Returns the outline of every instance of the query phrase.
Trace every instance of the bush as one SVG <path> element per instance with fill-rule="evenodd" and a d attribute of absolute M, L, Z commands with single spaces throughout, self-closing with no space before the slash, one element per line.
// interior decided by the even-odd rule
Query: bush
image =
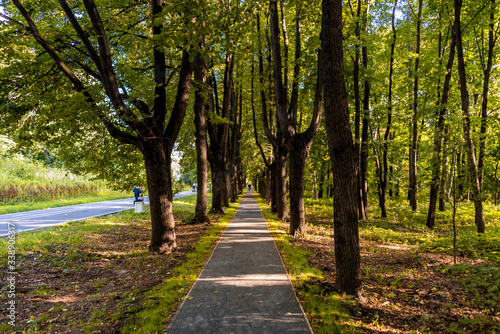
<path fill-rule="evenodd" d="M 83 178 L 68 173 L 61 169 L 45 167 L 42 163 L 24 158 L 19 156 L 10 156 L 0 159 L 0 203 L 5 204 L 14 204 L 22 202 L 35 202 L 74 197 L 93 195 L 98 195 L 100 187 L 98 183 L 88 181 Z"/>

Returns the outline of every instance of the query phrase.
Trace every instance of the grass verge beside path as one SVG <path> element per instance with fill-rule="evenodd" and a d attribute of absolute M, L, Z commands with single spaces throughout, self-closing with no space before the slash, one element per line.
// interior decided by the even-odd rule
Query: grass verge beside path
<path fill-rule="evenodd" d="M 338 294 L 332 291 L 332 287 L 325 279 L 326 275 L 320 270 L 309 264 L 308 260 L 311 256 L 312 252 L 302 247 L 293 244 L 293 239 L 286 232 L 289 224 L 279 221 L 269 210 L 267 206 L 261 198 L 257 196 L 258 203 L 274 238 L 298 297 L 315 333 L 358 333 L 357 329 L 351 325 L 348 310 L 353 308 L 357 305 L 354 300 L 348 296 Z"/>
<path fill-rule="evenodd" d="M 287 234 L 290 225 L 279 221 L 269 211 L 266 204 L 259 198 L 259 204 L 272 231 L 300 301 L 316 333 L 500 333 L 500 270 L 497 253 L 500 246 L 497 233 L 500 223 L 496 209 L 485 213 L 489 217 L 487 235 L 479 237 L 473 233 L 474 226 L 469 226 L 470 215 L 463 214 L 463 220 L 457 222 L 459 229 L 459 250 L 458 265 L 453 265 L 453 258 L 450 254 L 449 222 L 442 220 L 432 232 L 421 227 L 420 214 L 414 215 L 403 210 L 389 213 L 389 218 L 376 218 L 374 213 L 368 221 L 359 223 L 361 260 L 361 271 L 364 301 L 354 300 L 335 291 L 334 287 L 336 274 L 331 199 L 313 200 L 306 198 L 306 233 L 301 239 L 292 239 Z M 461 210 L 470 211 L 465 205 Z"/>
<path fill-rule="evenodd" d="M 53 228 L 19 234 L 16 238 L 17 273 L 15 282 L 16 292 L 16 312 L 15 327 L 8 325 L 7 308 L 0 309 L 0 333 L 38 333 L 42 332 L 57 333 L 162 333 L 169 318 L 190 288 L 223 231 L 236 211 L 239 202 L 231 205 L 223 216 L 210 216 L 211 224 L 187 224 L 194 214 L 196 199 L 194 195 L 174 201 L 174 210 L 178 248 L 173 254 L 163 255 L 150 254 L 147 250 L 151 231 L 148 206 L 144 215 L 132 213 L 132 210 L 119 214 L 70 223 Z M 7 245 L 3 238 L 0 242 L 0 267 L 5 268 L 7 264 Z M 6 287 L 7 272 L 2 272 L 1 277 L 3 282 L 0 300 L 7 302 L 9 291 Z"/>
<path fill-rule="evenodd" d="M 118 194 L 104 195 L 93 195 L 89 196 L 72 198 L 39 202 L 27 202 L 20 204 L 12 204 L 4 205 L 0 206 L 0 214 L 4 214 L 20 212 L 36 210 L 59 207 L 73 205 L 90 203 L 104 201 L 127 198 L 132 198 L 133 196 L 129 194 L 117 193 Z"/>

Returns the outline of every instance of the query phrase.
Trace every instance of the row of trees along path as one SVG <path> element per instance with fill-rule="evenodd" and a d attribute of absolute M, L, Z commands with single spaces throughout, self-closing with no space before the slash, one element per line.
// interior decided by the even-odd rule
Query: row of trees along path
<path fill-rule="evenodd" d="M 483 205 L 487 190 L 496 200 L 498 191 L 498 136 L 487 136 L 496 129 L 489 120 L 498 100 L 488 100 L 496 55 L 495 45 L 498 35 L 498 9 L 495 0 L 478 2 L 454 0 L 453 5 L 437 1 L 398 1 L 340 0 L 306 1 L 265 0 L 221 3 L 212 0 L 126 3 L 85 0 L 76 4 L 62 1 L 32 5 L 14 0 L 3 5 L 2 46 L 11 65 L 2 67 L 1 96 L 1 116 L 7 127 L 21 139 L 29 132 L 36 141 L 57 146 L 68 157 L 79 156 L 74 166 L 98 170 L 104 178 L 119 179 L 140 159 L 144 163 L 151 206 L 151 252 L 168 253 L 177 248 L 172 203 L 172 155 L 176 143 L 194 135 L 198 190 L 195 221 L 208 222 L 206 188 L 210 168 L 213 211 L 221 213 L 242 191 L 249 177 L 280 219 L 290 221 L 290 235 L 298 237 L 305 232 L 304 184 L 312 184 L 314 197 L 322 197 L 325 191 L 333 197 L 335 240 L 336 283 L 339 290 L 358 295 L 361 289 L 358 220 L 368 219 L 369 187 L 376 188 L 382 218 L 387 216 L 387 196 L 406 195 L 413 212 L 418 209 L 418 191 L 429 182 L 428 228 L 435 226 L 436 209 L 443 210 L 453 188 L 459 188 L 459 196 L 473 198 L 477 232 L 486 232 Z M 76 145 L 76 133 L 81 141 L 93 145 Z M 35 88 L 30 82 L 47 83 Z M 188 125 L 186 115 L 195 120 Z"/>

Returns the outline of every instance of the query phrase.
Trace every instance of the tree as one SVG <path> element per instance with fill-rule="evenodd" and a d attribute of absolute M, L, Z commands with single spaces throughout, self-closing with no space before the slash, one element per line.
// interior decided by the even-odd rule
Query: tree
<path fill-rule="evenodd" d="M 359 218 L 363 220 L 367 218 L 367 209 L 365 205 L 368 201 L 367 184 L 366 171 L 367 173 L 367 156 L 368 152 L 365 152 L 364 157 L 363 164 L 360 163 L 361 151 L 361 144 L 362 140 L 360 134 L 361 112 L 360 78 L 360 64 L 362 56 L 362 50 L 366 57 L 366 66 L 367 64 L 367 49 L 361 46 L 361 36 L 362 22 L 366 28 L 367 22 L 367 16 L 368 6 L 366 6 L 366 15 L 362 16 L 362 1 L 358 0 L 356 13 L 355 15 L 351 0 L 349 3 L 351 14 L 355 22 L 355 34 L 356 38 L 355 49 L 355 56 L 353 60 L 353 85 L 355 110 L 354 129 L 355 142 L 357 165 L 358 170 L 357 172 L 359 192 L 359 201 L 358 206 Z M 369 84 L 367 80 L 366 100 L 365 100 L 368 105 L 369 103 Z M 368 129 L 367 119 L 365 123 L 365 141 L 367 140 L 366 136 Z M 361 172 L 360 164 L 361 165 L 366 168 Z M 366 150 L 366 145 L 363 146 Z M 363 171 L 365 174 L 363 177 Z"/>
<path fill-rule="evenodd" d="M 390 54 L 389 77 L 388 91 L 387 112 L 387 123 L 384 135 L 382 158 L 382 164 L 378 169 L 379 183 L 378 187 L 379 195 L 379 206 L 381 209 L 381 217 L 387 217 L 386 198 L 388 182 L 389 182 L 388 177 L 389 168 L 388 159 L 388 143 L 392 125 L 393 107 L 393 88 L 394 66 L 394 55 L 396 40 L 395 15 L 397 3 L 398 0 L 394 0 L 391 23 L 392 31 L 392 40 L 390 46 Z"/>
<path fill-rule="evenodd" d="M 208 164 L 207 149 L 208 151 L 207 136 L 206 111 L 206 107 L 208 100 L 208 94 L 206 78 L 206 66 L 204 57 L 199 52 L 194 59 L 195 100 L 194 108 L 195 110 L 194 120 L 195 126 L 195 138 L 197 169 L 197 198 L 195 211 L 195 215 L 193 219 L 193 223 L 204 223 L 209 221 L 207 214 L 207 190 Z M 200 46 L 204 46 L 203 40 Z"/>
<path fill-rule="evenodd" d="M 328 144 L 335 185 L 334 190 L 334 224 L 335 242 L 336 286 L 340 291 L 357 296 L 361 295 L 361 278 L 357 207 L 358 199 L 356 171 L 356 153 L 350 128 L 349 113 L 347 106 L 343 62 L 342 27 L 342 0 L 323 0 L 322 7 L 322 35 L 321 39 L 323 56 L 321 63 L 323 67 L 325 122 L 328 138 Z"/>
<path fill-rule="evenodd" d="M 290 209 L 290 228 L 289 232 L 292 236 L 297 237 L 305 233 L 304 192 L 304 176 L 306 160 L 312 143 L 321 123 L 322 110 L 323 88 L 321 66 L 318 66 L 318 70 L 313 114 L 310 125 L 306 131 L 299 133 L 297 123 L 300 67 L 301 61 L 301 36 L 300 32 L 301 22 L 301 5 L 299 1 L 296 6 L 295 63 L 291 99 L 289 104 L 287 100 L 287 88 L 283 82 L 283 67 L 281 56 L 279 20 L 276 0 L 270 0 L 270 22 L 272 45 L 273 69 L 273 76 L 278 122 L 289 153 Z M 318 52 L 318 62 L 320 62 L 321 52 Z M 288 77 L 285 72 L 284 77 Z"/>
<path fill-rule="evenodd" d="M 273 148 L 274 160 L 270 165 L 271 177 L 271 187 L 276 207 L 277 217 L 282 220 L 288 219 L 288 215 L 286 194 L 287 190 L 286 183 L 286 165 L 288 154 L 288 150 L 285 144 L 284 137 L 279 124 L 273 127 L 273 115 L 272 108 L 267 106 L 267 101 L 264 76 L 264 56 L 261 43 L 260 26 L 260 16 L 257 14 L 257 28 L 258 36 L 260 88 L 262 115 L 262 121 L 266 138 Z M 273 133 L 273 129 L 276 129 L 276 133 Z M 272 47 L 269 44 L 269 49 Z M 278 122 L 278 117 L 275 121 Z"/>
<path fill-rule="evenodd" d="M 186 48 L 189 44 L 188 39 L 177 41 L 183 49 L 174 103 L 168 124 L 166 120 L 167 112 L 167 71 L 166 60 L 167 52 L 172 52 L 160 40 L 165 31 L 164 18 L 167 13 L 163 10 L 165 5 L 162 0 L 153 0 L 150 5 L 152 29 L 150 36 L 143 36 L 146 16 L 141 18 L 131 29 L 137 29 L 138 39 L 146 39 L 154 60 L 145 59 L 154 74 L 149 76 L 153 85 L 154 97 L 148 101 L 129 95 L 128 90 L 134 90 L 133 82 L 125 79 L 126 75 L 117 75 L 115 69 L 123 58 L 121 52 L 127 52 L 125 45 L 115 44 L 113 39 L 109 38 L 109 32 L 118 27 L 110 26 L 106 28 L 98 6 L 91 0 L 83 1 L 84 8 L 78 7 L 71 8 L 64 0 L 58 1 L 73 31 L 65 30 L 73 36 L 63 41 L 57 38 L 53 41 L 47 40 L 37 26 L 40 20 L 34 20 L 19 0 L 14 0 L 13 3 L 28 25 L 22 27 L 31 34 L 44 52 L 38 49 L 39 54 L 45 53 L 70 82 L 92 111 L 92 121 L 102 123 L 111 136 L 123 143 L 133 145 L 141 151 L 145 164 L 151 208 L 151 217 L 152 231 L 149 249 L 154 252 L 165 253 L 176 249 L 175 226 L 172 209 L 172 191 L 170 167 L 172 150 L 184 117 L 189 97 L 191 85 L 192 64 Z M 113 3 L 110 9 L 115 13 L 135 13 L 136 9 L 144 10 L 148 8 L 138 5 L 122 8 Z M 75 58 L 68 57 L 64 52 L 77 49 Z M 89 22 L 93 31 L 85 31 L 86 25 L 81 25 L 80 21 Z M 181 28 L 191 20 L 185 18 L 175 24 L 183 23 Z M 112 112 L 106 108 L 106 98 L 112 106 Z M 174 14 L 168 21 L 174 21 L 178 18 Z M 61 44 L 56 48 L 52 44 Z M 22 24 L 12 19 L 17 25 Z M 79 49 L 78 45 L 82 46 L 84 50 Z"/>
<path fill-rule="evenodd" d="M 481 122 L 479 148 L 478 164 L 479 176 L 479 181 L 482 189 L 483 186 L 485 158 L 487 125 L 488 111 L 488 95 L 490 87 L 490 80 L 493 64 L 494 47 L 498 36 L 495 32 L 495 8 L 496 10 L 495 0 L 490 0 L 490 14 L 488 28 L 488 49 L 486 59 L 485 61 L 483 56 L 481 56 L 483 73 L 484 76 L 483 81 L 481 112 Z"/>
<path fill-rule="evenodd" d="M 229 119 L 231 108 L 231 103 L 233 84 L 234 54 L 229 50 L 226 55 L 223 80 L 223 93 L 222 108 L 219 104 L 218 93 L 218 89 L 215 72 L 212 73 L 210 80 L 213 91 L 213 95 L 210 99 L 211 101 L 210 106 L 211 112 L 208 119 L 208 131 L 210 139 L 208 158 L 210 163 L 212 174 L 212 212 L 223 213 L 223 207 L 229 207 L 227 179 L 227 155 L 229 135 Z"/>
<path fill-rule="evenodd" d="M 480 180 L 475 153 L 474 145 L 471 132 L 471 125 L 469 108 L 470 98 L 467 86 L 466 70 L 465 65 L 462 39 L 461 18 L 462 0 L 454 0 L 455 16 L 455 31 L 457 42 L 457 54 L 458 72 L 460 79 L 460 92 L 462 105 L 461 106 L 463 117 L 463 129 L 465 137 L 466 151 L 468 158 L 469 171 L 472 183 L 472 191 L 475 210 L 475 221 L 478 233 L 485 233 L 485 220 L 482 201 L 482 196 Z"/>
<path fill-rule="evenodd" d="M 447 113 L 447 106 L 451 87 L 452 71 L 456 48 L 456 35 L 455 30 L 456 20 L 451 31 L 451 38 L 449 55 L 446 67 L 446 73 L 443 88 L 443 92 L 441 96 L 441 102 L 439 106 L 439 113 L 434 136 L 434 148 L 433 157 L 431 162 L 432 170 L 432 178 L 430 192 L 429 206 L 426 226 L 432 229 L 435 225 L 436 204 L 438 196 L 441 171 L 441 154 L 443 137 L 445 129 L 445 120 Z"/>
<path fill-rule="evenodd" d="M 419 79 L 420 75 L 419 71 L 420 61 L 421 33 L 421 23 L 423 0 L 419 0 L 417 21 L 416 42 L 416 53 L 414 69 L 413 96 L 412 108 L 413 112 L 411 119 L 411 134 L 410 136 L 411 140 L 409 154 L 409 166 L 410 174 L 409 178 L 410 182 L 410 189 L 409 193 L 410 205 L 413 211 L 417 211 L 417 169 L 418 147 L 418 124 L 419 102 Z"/>

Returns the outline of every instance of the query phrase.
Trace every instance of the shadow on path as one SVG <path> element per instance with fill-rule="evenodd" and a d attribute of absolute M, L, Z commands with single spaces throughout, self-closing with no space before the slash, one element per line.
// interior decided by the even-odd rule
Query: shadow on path
<path fill-rule="evenodd" d="M 236 213 L 202 272 L 195 283 L 187 298 L 171 321 L 167 329 L 167 333 L 229 333 L 313 333 L 299 304 L 279 254 L 252 191 L 246 192 Z"/>

